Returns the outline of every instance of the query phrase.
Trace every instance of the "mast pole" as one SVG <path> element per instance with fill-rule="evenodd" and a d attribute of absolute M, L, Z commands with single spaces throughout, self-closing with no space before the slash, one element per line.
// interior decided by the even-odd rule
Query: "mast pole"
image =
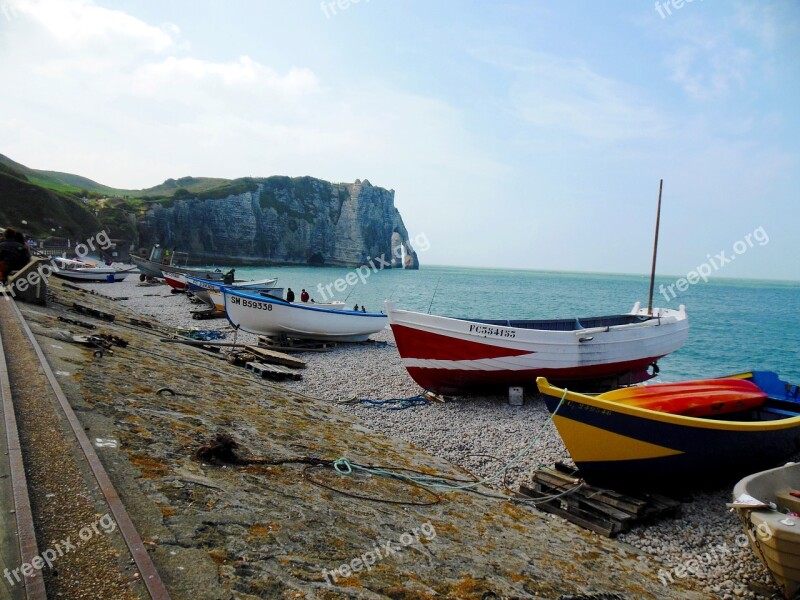
<path fill-rule="evenodd" d="M 660 218 L 662 193 L 663 185 L 663 179 L 660 179 L 659 188 L 657 212 L 657 216 L 655 228 L 654 245 L 652 262 L 650 284 L 648 306 L 648 315 L 652 315 L 654 284 L 656 267 L 658 240 L 659 236 Z"/>

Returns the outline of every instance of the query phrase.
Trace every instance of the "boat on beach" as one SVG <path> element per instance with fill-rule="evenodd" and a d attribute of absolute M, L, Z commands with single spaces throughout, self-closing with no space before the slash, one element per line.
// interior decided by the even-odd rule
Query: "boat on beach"
<path fill-rule="evenodd" d="M 140 278 L 150 277 L 163 278 L 168 274 L 172 275 L 174 283 L 178 281 L 177 274 L 191 275 L 217 281 L 222 281 L 225 275 L 221 270 L 208 271 L 187 268 L 189 254 L 182 252 L 172 252 L 157 245 L 152 248 L 149 256 L 145 257 L 132 254 L 130 259 L 137 267 L 141 273 Z"/>
<path fill-rule="evenodd" d="M 109 283 L 122 281 L 130 274 L 131 270 L 121 270 L 111 267 L 101 267 L 87 262 L 59 257 L 54 257 L 53 260 L 56 268 L 52 271 L 53 275 L 66 280 L 81 282 L 109 282 Z"/>
<path fill-rule="evenodd" d="M 582 476 L 589 484 L 621 490 L 652 490 L 671 491 L 731 481 L 746 474 L 775 465 L 800 450 L 800 403 L 797 386 L 783 381 L 774 372 L 754 371 L 717 379 L 641 386 L 617 390 L 594 396 L 575 392 L 550 384 L 546 378 L 537 378 L 537 384 L 565 445 Z"/>
<path fill-rule="evenodd" d="M 786 513 L 800 514 L 800 463 L 790 463 L 783 466 L 748 475 L 736 484 L 733 490 L 733 503 L 729 505 L 736 509 L 744 527 L 746 536 L 756 557 L 768 568 L 773 578 L 787 599 L 795 597 L 800 588 L 800 517 Z"/>
<path fill-rule="evenodd" d="M 330 308 L 319 306 L 313 303 L 292 303 L 276 298 L 223 286 L 224 306 L 227 317 L 233 327 L 252 333 L 270 336 L 284 335 L 291 338 L 323 341 L 356 342 L 366 341 L 369 336 L 382 330 L 387 325 L 387 316 L 382 313 L 373 313 L 347 310 L 343 308 Z"/>
<path fill-rule="evenodd" d="M 536 378 L 541 376 L 562 383 L 615 387 L 644 381 L 655 375 L 648 370 L 657 360 L 681 347 L 686 342 L 689 326 L 684 305 L 677 310 L 656 308 L 648 311 L 637 302 L 629 313 L 608 316 L 542 320 L 472 319 L 453 318 L 397 309 L 394 303 L 386 301 L 386 310 L 402 361 L 412 378 L 423 388 L 444 394 L 470 394 L 516 386 L 532 386 Z"/>
<path fill-rule="evenodd" d="M 183 275 L 188 290 L 205 303 L 219 311 L 224 311 L 224 300 L 221 288 L 224 283 L 187 275 Z M 277 278 L 266 278 L 260 280 L 242 281 L 226 284 L 232 289 L 238 289 L 260 294 L 267 294 L 282 299 L 285 289 L 276 287 Z"/>

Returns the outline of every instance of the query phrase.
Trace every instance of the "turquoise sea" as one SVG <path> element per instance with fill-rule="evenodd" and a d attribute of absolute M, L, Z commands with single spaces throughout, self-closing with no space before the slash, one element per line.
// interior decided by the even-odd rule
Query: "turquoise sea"
<path fill-rule="evenodd" d="M 341 268 L 281 267 L 236 267 L 237 278 L 252 279 L 270 276 L 278 278 L 278 285 L 293 288 L 298 298 L 305 287 L 316 301 L 330 300 L 326 287 L 341 279 L 340 292 L 331 286 L 333 299 L 346 300 L 348 306 L 358 303 L 370 311 L 381 311 L 384 299 L 392 299 L 402 308 L 458 317 L 491 318 L 565 318 L 628 312 L 637 300 L 646 306 L 649 287 L 649 276 L 573 273 L 432 266 L 423 265 L 419 271 L 391 270 L 372 272 L 354 285 L 348 285 L 345 279 L 352 270 Z M 683 303 L 686 307 L 690 322 L 689 340 L 683 348 L 660 361 L 660 381 L 672 381 L 722 375 L 745 370 L 772 370 L 793 383 L 800 383 L 800 321 L 800 283 L 753 280 L 711 279 L 706 283 L 701 281 L 668 301 L 658 291 L 659 284 L 675 284 L 675 277 L 657 277 L 654 306 L 676 308 Z"/>

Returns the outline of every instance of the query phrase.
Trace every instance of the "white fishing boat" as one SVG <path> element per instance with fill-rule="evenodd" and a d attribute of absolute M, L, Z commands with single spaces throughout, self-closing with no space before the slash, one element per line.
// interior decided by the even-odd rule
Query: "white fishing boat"
<path fill-rule="evenodd" d="M 588 383 L 615 380 L 616 384 L 641 382 L 653 376 L 647 369 L 660 358 L 680 348 L 687 340 L 689 325 L 684 305 L 677 310 L 656 308 L 649 312 L 637 302 L 629 313 L 607 316 L 544 320 L 471 319 L 453 318 L 397 309 L 392 302 L 387 301 L 385 305 L 401 359 L 413 379 L 423 388 L 446 394 L 468 394 L 491 388 L 533 385 L 537 376 L 561 383 Z"/>
<path fill-rule="evenodd" d="M 187 275 L 183 276 L 189 291 L 203 302 L 219 311 L 224 311 L 224 299 L 221 290 L 224 283 Z M 226 284 L 233 289 L 244 290 L 260 294 L 266 294 L 282 299 L 284 294 L 284 289 L 275 287 L 278 278 L 267 278 L 259 280 L 242 281 Z"/>
<path fill-rule="evenodd" d="M 57 277 L 72 281 L 87 282 L 108 282 L 110 283 L 122 281 L 130 274 L 130 271 L 122 271 L 112 267 L 102 267 L 83 261 L 70 259 L 59 257 L 53 257 L 55 267 L 52 272 Z"/>
<path fill-rule="evenodd" d="M 233 326 L 251 333 L 270 336 L 283 335 L 293 338 L 325 341 L 358 342 L 367 340 L 369 336 L 382 330 L 387 324 L 386 314 L 353 311 L 342 308 L 327 308 L 311 303 L 292 303 L 272 297 L 234 289 L 223 286 L 223 291 L 226 315 Z"/>
<path fill-rule="evenodd" d="M 786 599 L 795 598 L 800 588 L 800 517 L 796 516 L 800 511 L 800 463 L 789 463 L 784 466 L 752 474 L 737 483 L 733 492 L 733 503 L 728 505 L 736 509 L 744 526 L 746 536 L 754 553 L 770 572 Z"/>

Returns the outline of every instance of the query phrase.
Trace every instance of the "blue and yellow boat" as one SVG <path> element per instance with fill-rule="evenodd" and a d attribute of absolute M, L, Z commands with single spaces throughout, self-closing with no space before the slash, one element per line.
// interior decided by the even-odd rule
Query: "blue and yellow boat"
<path fill-rule="evenodd" d="M 544 378 L 537 378 L 537 384 L 567 449 L 583 477 L 589 484 L 623 490 L 670 490 L 706 487 L 711 484 L 733 481 L 746 474 L 771 467 L 800 450 L 800 401 L 798 387 L 782 380 L 773 372 L 755 371 L 718 379 L 626 388 L 594 396 L 569 391 L 552 385 Z"/>

